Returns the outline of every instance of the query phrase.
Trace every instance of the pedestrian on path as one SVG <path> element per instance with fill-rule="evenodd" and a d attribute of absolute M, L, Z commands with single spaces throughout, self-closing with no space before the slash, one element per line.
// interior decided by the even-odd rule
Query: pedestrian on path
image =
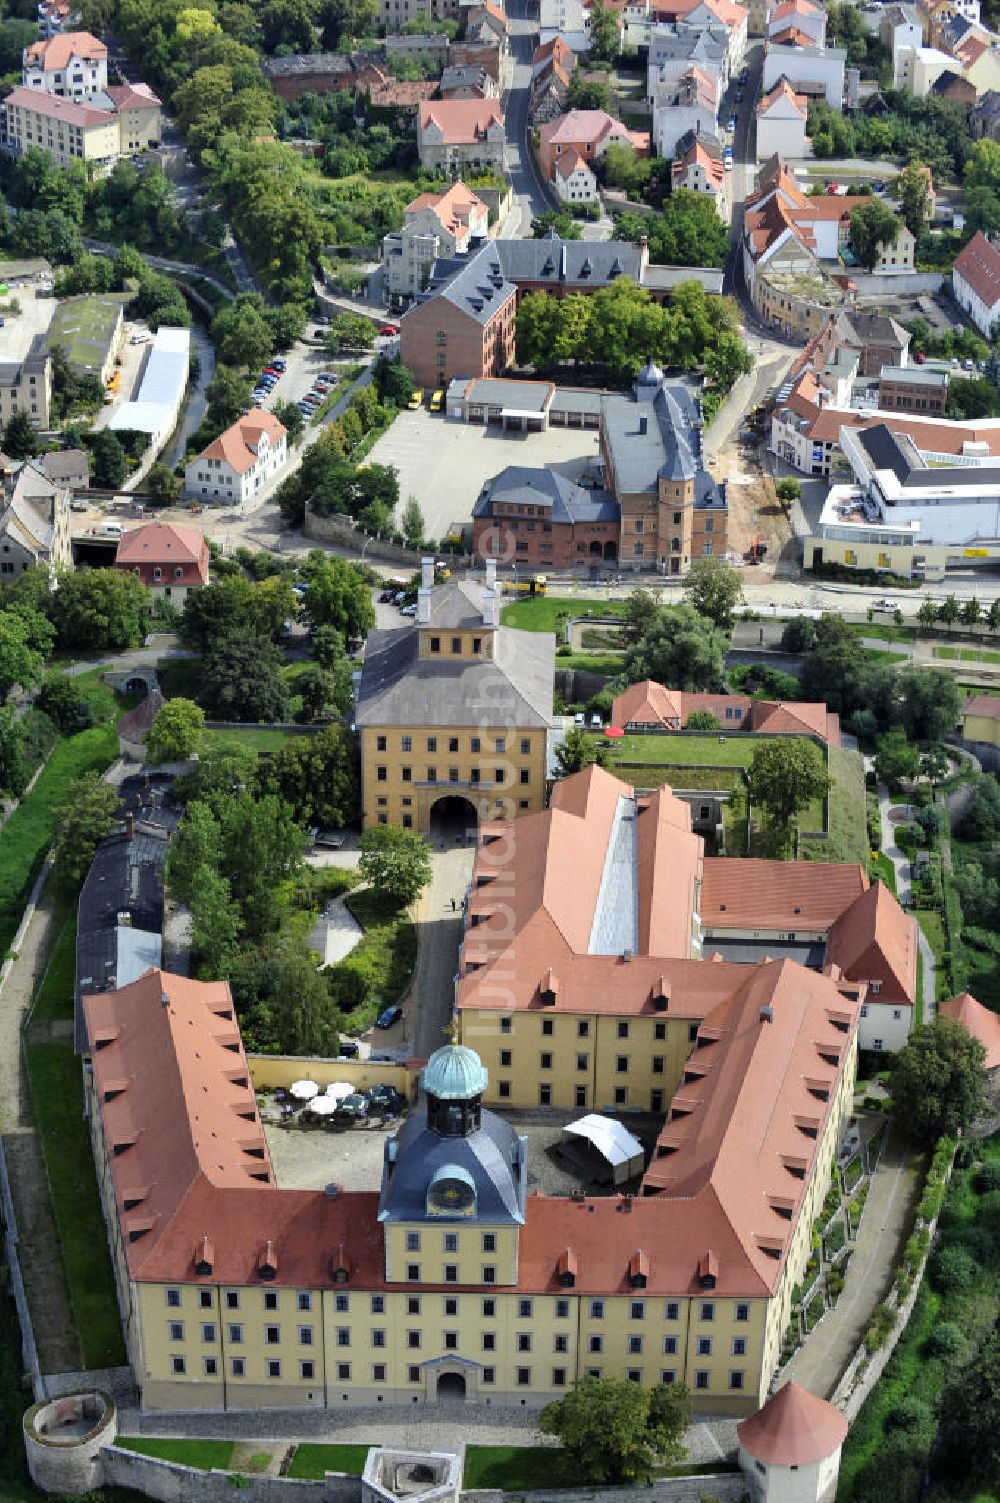
<path fill-rule="evenodd" d="M 450 900 L 451 911 L 454 912 L 456 911 L 456 900 L 453 895 Z"/>

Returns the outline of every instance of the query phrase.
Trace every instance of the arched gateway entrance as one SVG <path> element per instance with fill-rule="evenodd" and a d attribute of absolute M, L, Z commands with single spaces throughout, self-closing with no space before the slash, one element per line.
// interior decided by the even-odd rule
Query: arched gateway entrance
<path fill-rule="evenodd" d="M 447 795 L 436 800 L 430 811 L 429 830 L 431 837 L 447 844 L 455 844 L 475 840 L 478 828 L 478 815 L 475 807 L 469 799 L 456 795 Z"/>
<path fill-rule="evenodd" d="M 437 1397 L 439 1401 L 449 1401 L 464 1402 L 467 1395 L 466 1377 L 461 1373 L 449 1371 L 440 1374 L 437 1383 Z"/>

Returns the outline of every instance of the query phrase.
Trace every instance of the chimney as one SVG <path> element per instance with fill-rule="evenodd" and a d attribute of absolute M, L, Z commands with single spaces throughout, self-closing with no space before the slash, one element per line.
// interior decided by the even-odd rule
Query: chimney
<path fill-rule="evenodd" d="M 125 833 L 128 839 L 134 838 L 135 832 L 135 820 L 133 815 L 130 813 L 125 816 Z"/>
<path fill-rule="evenodd" d="M 500 607 L 500 597 L 497 591 L 483 590 L 483 625 L 489 627 L 499 627 Z"/>
<path fill-rule="evenodd" d="M 488 558 L 485 563 L 486 578 L 485 583 L 486 590 L 493 591 L 496 589 L 496 576 L 497 562 L 495 558 Z"/>
<path fill-rule="evenodd" d="M 417 594 L 417 611 L 416 622 L 418 626 L 429 624 L 430 619 L 431 590 L 427 588 L 421 588 Z"/>
<path fill-rule="evenodd" d="M 421 588 L 426 591 L 430 591 L 433 587 L 434 583 L 434 560 L 430 557 L 423 557 L 421 560 Z"/>

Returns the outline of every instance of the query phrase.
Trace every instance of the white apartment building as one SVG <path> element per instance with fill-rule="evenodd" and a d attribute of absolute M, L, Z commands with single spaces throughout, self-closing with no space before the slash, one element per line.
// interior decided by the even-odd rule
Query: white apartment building
<path fill-rule="evenodd" d="M 425 288 L 431 266 L 435 260 L 465 253 L 474 239 L 488 237 L 488 206 L 459 180 L 443 193 L 423 193 L 406 207 L 404 225 L 400 230 L 388 233 L 383 240 L 382 257 L 389 293 L 399 297 L 413 297 Z"/>
<path fill-rule="evenodd" d="M 61 33 L 32 44 L 24 51 L 22 61 L 22 81 L 24 86 L 52 95 L 82 101 L 107 92 L 107 47 L 88 32 L 78 31 Z"/>
<path fill-rule="evenodd" d="M 207 446 L 185 469 L 185 491 L 187 495 L 220 504 L 245 502 L 259 494 L 263 486 L 283 468 L 287 459 L 287 437 L 285 428 L 271 413 L 255 407 Z"/>

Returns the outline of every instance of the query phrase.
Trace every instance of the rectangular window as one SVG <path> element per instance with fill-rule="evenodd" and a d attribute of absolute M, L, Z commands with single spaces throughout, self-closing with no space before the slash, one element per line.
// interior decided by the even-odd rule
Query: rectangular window
<path fill-rule="evenodd" d="M 603 1319 L 605 1311 L 604 1306 L 604 1301 L 601 1299 L 592 1299 L 590 1302 L 590 1319 Z"/>
<path fill-rule="evenodd" d="M 242 1324 L 236 1323 L 230 1323 L 228 1327 L 228 1340 L 230 1344 L 242 1344 L 243 1340 L 243 1328 Z"/>
<path fill-rule="evenodd" d="M 373 1348 L 384 1348 L 386 1345 L 386 1330 L 378 1328 L 371 1331 L 372 1344 Z"/>
<path fill-rule="evenodd" d="M 337 1363 L 337 1378 L 339 1382 L 349 1382 L 351 1379 L 351 1367 L 350 1363 Z"/>
<path fill-rule="evenodd" d="M 645 1317 L 645 1304 L 641 1301 L 633 1301 L 630 1305 L 630 1318 L 634 1320 L 643 1320 Z"/>
<path fill-rule="evenodd" d="M 384 1313 L 385 1307 L 385 1303 L 384 1296 L 374 1294 L 371 1298 L 371 1314 L 378 1314 Z"/>
<path fill-rule="evenodd" d="M 509 1034 L 512 1030 L 512 1021 L 510 1017 L 504 1017 L 499 1020 L 499 1032 L 502 1034 Z"/>
<path fill-rule="evenodd" d="M 208 1377 L 213 1377 L 217 1375 L 218 1369 L 217 1359 L 214 1357 L 208 1357 L 203 1360 L 203 1367 L 204 1375 Z"/>
<path fill-rule="evenodd" d="M 521 1299 L 519 1302 L 519 1318 L 524 1319 L 532 1319 L 533 1307 L 531 1299 Z"/>
<path fill-rule="evenodd" d="M 674 1321 L 679 1320 L 679 1303 L 671 1301 L 666 1303 L 664 1315 L 665 1320 Z"/>
<path fill-rule="evenodd" d="M 510 1068 L 512 1065 L 512 1051 L 508 1050 L 500 1050 L 500 1064 L 501 1068 Z"/>
<path fill-rule="evenodd" d="M 737 1356 L 742 1356 L 746 1355 L 746 1338 L 741 1337 L 733 1338 L 732 1345 L 732 1355 Z"/>
<path fill-rule="evenodd" d="M 619 1039 L 627 1039 L 629 1036 L 629 1022 L 626 1020 L 618 1020 L 616 1032 Z"/>
<path fill-rule="evenodd" d="M 491 1385 L 495 1383 L 495 1369 L 491 1366 L 484 1366 L 481 1371 L 481 1382 L 486 1385 Z"/>
<path fill-rule="evenodd" d="M 168 1307 L 175 1308 L 179 1308 L 181 1304 L 181 1291 L 176 1288 L 168 1288 L 166 1291 L 166 1303 Z"/>
<path fill-rule="evenodd" d="M 485 1265 L 482 1270 L 482 1282 L 486 1285 L 494 1284 L 496 1281 L 496 1270 L 494 1266 L 490 1265 Z"/>
<path fill-rule="evenodd" d="M 744 1374 L 742 1370 L 735 1370 L 730 1372 L 729 1379 L 729 1386 L 731 1390 L 742 1390 L 744 1385 Z"/>
<path fill-rule="evenodd" d="M 446 1233 L 444 1236 L 444 1251 L 447 1253 L 457 1253 L 458 1249 L 458 1237 L 456 1233 Z"/>
<path fill-rule="evenodd" d="M 702 1390 L 708 1389 L 710 1381 L 710 1373 L 704 1370 L 698 1370 L 695 1374 L 695 1389 Z"/>
<path fill-rule="evenodd" d="M 420 1233 L 411 1231 L 406 1233 L 406 1250 L 409 1252 L 420 1252 Z"/>
<path fill-rule="evenodd" d="M 518 1367 L 516 1371 L 517 1374 L 516 1379 L 518 1386 L 530 1386 L 531 1378 L 531 1369 L 526 1367 Z"/>
<path fill-rule="evenodd" d="M 712 1338 L 708 1337 L 699 1337 L 697 1343 L 697 1355 L 702 1356 L 712 1356 Z"/>
<path fill-rule="evenodd" d="M 677 1352 L 677 1338 L 674 1336 L 667 1336 L 663 1338 L 663 1351 L 664 1355 L 675 1355 Z"/>
<path fill-rule="evenodd" d="M 496 1251 L 496 1237 L 495 1233 L 484 1233 L 482 1237 L 482 1251 L 491 1253 Z"/>
<path fill-rule="evenodd" d="M 643 1337 L 638 1335 L 633 1335 L 628 1338 L 628 1352 L 631 1354 L 641 1354 L 643 1350 Z"/>
<path fill-rule="evenodd" d="M 451 650 L 452 654 L 460 654 L 462 650 L 462 641 L 461 637 L 452 637 L 451 642 Z"/>
<path fill-rule="evenodd" d="M 444 1311 L 446 1316 L 457 1316 L 458 1312 L 458 1299 L 449 1297 L 444 1300 Z"/>
<path fill-rule="evenodd" d="M 735 1318 L 737 1322 L 747 1322 L 749 1319 L 750 1308 L 748 1303 L 737 1303 L 735 1309 Z"/>
<path fill-rule="evenodd" d="M 531 1352 L 531 1336 L 527 1333 L 519 1333 L 517 1337 L 517 1350 L 520 1352 Z"/>
<path fill-rule="evenodd" d="M 412 1282 L 420 1282 L 420 1264 L 407 1264 L 407 1281 Z"/>
<path fill-rule="evenodd" d="M 171 1360 L 171 1367 L 173 1375 L 184 1375 L 186 1372 L 186 1359 L 182 1356 L 174 1356 Z"/>
<path fill-rule="evenodd" d="M 588 1069 L 589 1056 L 586 1054 L 577 1054 L 576 1059 L 576 1068 L 578 1072 L 586 1072 Z"/>
<path fill-rule="evenodd" d="M 401 748 L 402 752 L 407 753 L 411 752 L 412 748 L 412 737 L 409 735 L 404 735 L 401 739 Z"/>
<path fill-rule="evenodd" d="M 429 736 L 427 739 L 427 751 L 430 753 L 436 753 L 437 749 L 437 740 L 436 736 Z"/>
<path fill-rule="evenodd" d="M 603 1336 L 596 1334 L 591 1334 L 588 1339 L 588 1351 L 592 1354 L 600 1354 L 603 1350 Z"/>
<path fill-rule="evenodd" d="M 496 1338 L 495 1333 L 485 1331 L 482 1335 L 482 1349 L 488 1351 L 494 1351 L 496 1348 Z"/>
<path fill-rule="evenodd" d="M 616 1056 L 616 1073 L 628 1073 L 629 1061 L 627 1056 Z"/>
<path fill-rule="evenodd" d="M 214 1323 L 203 1323 L 201 1329 L 201 1338 L 204 1343 L 214 1343 L 216 1339 L 216 1328 Z"/>
<path fill-rule="evenodd" d="M 281 1361 L 276 1359 L 267 1360 L 267 1376 L 272 1379 L 279 1379 L 281 1376 Z"/>
<path fill-rule="evenodd" d="M 585 1038 L 589 1037 L 589 1021 L 585 1020 L 579 1020 L 577 1027 L 578 1038 Z"/>
<path fill-rule="evenodd" d="M 372 1369 L 372 1380 L 376 1383 L 385 1383 L 387 1370 L 385 1364 L 379 1364 L 373 1364 Z"/>
<path fill-rule="evenodd" d="M 267 1344 L 280 1344 L 280 1327 L 276 1325 L 267 1325 L 265 1329 L 266 1340 Z"/>
<path fill-rule="evenodd" d="M 482 1300 L 482 1314 L 484 1319 L 491 1319 L 495 1318 L 496 1310 L 496 1301 L 492 1298 L 487 1298 Z"/>
<path fill-rule="evenodd" d="M 714 1320 L 714 1303 L 710 1302 L 702 1302 L 700 1308 L 700 1319 L 704 1322 L 709 1322 Z"/>
<path fill-rule="evenodd" d="M 235 1357 L 231 1359 L 231 1373 L 233 1377 L 243 1377 L 245 1373 L 245 1359 L 242 1357 Z"/>
<path fill-rule="evenodd" d="M 458 1266 L 453 1264 L 446 1264 L 444 1270 L 446 1283 L 458 1283 Z"/>
<path fill-rule="evenodd" d="M 169 1325 L 169 1337 L 171 1341 L 183 1341 L 184 1337 L 184 1327 L 182 1322 L 171 1322 Z"/>
<path fill-rule="evenodd" d="M 337 1313 L 348 1313 L 349 1309 L 349 1296 L 344 1293 L 338 1293 L 335 1297 L 335 1309 Z M 312 1305 L 308 1304 L 303 1306 L 300 1299 L 299 1309 L 310 1309 Z"/>
<path fill-rule="evenodd" d="M 411 1349 L 419 1349 L 421 1344 L 421 1338 L 420 1331 L 410 1331 L 406 1332 L 407 1338 L 407 1346 Z"/>
<path fill-rule="evenodd" d="M 202 1309 L 211 1309 L 213 1302 L 212 1290 L 203 1289 L 199 1291 L 199 1304 Z"/>
<path fill-rule="evenodd" d="M 555 1313 L 557 1318 L 562 1319 L 568 1319 L 570 1312 L 570 1301 L 566 1299 L 558 1299 L 556 1303 Z"/>
<path fill-rule="evenodd" d="M 350 1329 L 341 1327 L 336 1330 L 337 1344 L 340 1347 L 347 1347 L 351 1345 L 350 1333 Z"/>
<path fill-rule="evenodd" d="M 308 1312 L 312 1310 L 312 1295 L 308 1292 L 299 1292 L 297 1299 L 297 1307 L 300 1312 Z M 344 1301 L 343 1310 L 347 1308 L 347 1295 L 341 1295 L 337 1297 L 337 1309 L 342 1308 L 339 1302 L 342 1298 Z"/>
<path fill-rule="evenodd" d="M 550 1052 L 542 1052 L 540 1055 L 540 1068 L 543 1070 L 551 1070 L 553 1057 Z"/>

